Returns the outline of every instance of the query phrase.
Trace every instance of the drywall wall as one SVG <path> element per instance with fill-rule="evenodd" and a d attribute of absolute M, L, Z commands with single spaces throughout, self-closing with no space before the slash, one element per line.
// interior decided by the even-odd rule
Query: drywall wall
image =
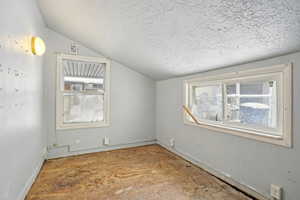
<path fill-rule="evenodd" d="M 158 142 L 168 146 L 171 138 L 175 138 L 175 146 L 174 150 L 225 175 L 242 184 L 249 186 L 263 195 L 268 196 L 271 183 L 278 184 L 284 188 L 284 200 L 298 200 L 300 197 L 300 134 L 300 108 L 299 104 L 300 100 L 300 93 L 299 89 L 300 81 L 300 53 L 296 53 L 267 60 L 213 71 L 206 73 L 207 75 L 232 71 L 242 68 L 250 68 L 268 66 L 275 64 L 279 64 L 293 62 L 294 66 L 293 71 L 294 96 L 293 97 L 294 104 L 293 113 L 293 148 L 286 148 L 224 133 L 217 132 L 194 126 L 184 125 L 182 116 L 183 94 L 183 80 L 194 76 L 189 76 L 161 81 L 157 82 L 156 105 L 156 130 Z"/>
<path fill-rule="evenodd" d="M 110 127 L 63 130 L 57 131 L 55 125 L 55 103 L 56 57 L 56 53 L 70 53 L 70 45 L 75 42 L 49 29 L 47 36 L 48 50 L 45 57 L 46 69 L 44 74 L 45 96 L 45 119 L 47 123 L 49 157 L 53 157 L 101 150 L 115 148 L 128 145 L 140 144 L 155 140 L 155 82 L 152 80 L 114 61 L 111 64 L 111 99 L 110 104 L 111 114 Z M 90 56 L 103 57 L 103 56 L 78 44 L 79 50 L 79 55 Z M 106 135 L 109 137 L 111 143 L 107 146 L 103 146 L 103 139 Z M 79 139 L 80 143 L 76 143 Z"/>
<path fill-rule="evenodd" d="M 27 191 L 30 187 L 44 159 L 43 155 L 45 152 L 46 140 L 42 127 L 42 93 L 42 81 L 43 57 L 35 56 L 31 54 L 30 43 L 31 36 L 39 36 L 44 38 L 45 26 L 35 0 L 28 0 L 24 1 L 16 0 L 10 0 L 8 1 L 0 1 L 0 102 L 0 182 L 0 200 L 22 200 Z"/>

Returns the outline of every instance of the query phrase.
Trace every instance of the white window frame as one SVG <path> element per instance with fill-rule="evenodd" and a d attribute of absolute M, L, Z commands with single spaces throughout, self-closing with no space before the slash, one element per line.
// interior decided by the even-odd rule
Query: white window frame
<path fill-rule="evenodd" d="M 110 125 L 110 64 L 110 60 L 103 58 L 91 57 L 87 57 L 75 55 L 61 54 L 57 54 L 57 64 L 56 87 L 56 129 L 58 130 L 69 129 L 92 128 L 102 127 L 106 127 Z M 64 115 L 63 103 L 63 99 L 64 93 L 68 93 L 63 88 L 63 77 L 64 79 L 63 71 L 63 67 L 62 63 L 63 59 L 69 59 L 79 61 L 94 62 L 105 63 L 105 89 L 102 91 L 104 95 L 104 110 L 103 117 L 104 117 L 103 121 L 99 122 L 72 123 L 64 123 L 63 115 Z M 94 94 L 91 92 L 85 92 L 88 94 Z"/>
<path fill-rule="evenodd" d="M 279 127 L 278 128 L 282 135 L 278 136 L 270 134 L 269 130 L 262 131 L 262 128 L 257 129 L 251 127 L 251 129 L 241 126 L 237 126 L 227 123 L 225 119 L 221 122 L 216 121 L 200 120 L 199 119 L 197 124 L 189 115 L 186 111 L 183 111 L 183 117 L 185 125 L 191 125 L 231 134 L 251 139 L 292 148 L 292 63 L 285 64 L 253 69 L 241 70 L 236 72 L 206 76 L 203 74 L 191 79 L 185 80 L 183 88 L 184 100 L 184 105 L 188 108 L 191 102 L 192 94 L 190 91 L 192 86 L 197 85 L 213 85 L 222 84 L 223 94 L 223 112 L 223 116 L 225 116 L 226 111 L 225 107 L 227 99 L 225 95 L 225 90 L 226 84 L 244 79 L 256 79 L 260 80 L 263 78 L 267 78 L 274 77 L 277 82 L 277 119 Z"/>

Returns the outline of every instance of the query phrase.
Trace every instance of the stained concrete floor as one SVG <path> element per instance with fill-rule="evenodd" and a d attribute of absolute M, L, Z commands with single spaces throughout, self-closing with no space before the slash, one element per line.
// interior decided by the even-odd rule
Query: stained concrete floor
<path fill-rule="evenodd" d="M 157 145 L 146 146 L 98 153 L 94 153 L 78 156 L 49 160 L 45 163 L 38 177 L 27 196 L 25 200 L 253 200 L 223 182 L 199 168 Z"/>

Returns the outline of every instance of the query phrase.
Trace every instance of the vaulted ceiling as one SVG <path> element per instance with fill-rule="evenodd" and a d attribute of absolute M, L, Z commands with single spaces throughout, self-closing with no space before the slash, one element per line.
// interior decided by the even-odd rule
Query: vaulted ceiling
<path fill-rule="evenodd" d="M 284 54 L 300 50 L 300 0 L 38 0 L 47 24 L 50 28 L 67 36 L 135 70 L 158 80 L 180 75 L 192 73 L 270 57 Z"/>

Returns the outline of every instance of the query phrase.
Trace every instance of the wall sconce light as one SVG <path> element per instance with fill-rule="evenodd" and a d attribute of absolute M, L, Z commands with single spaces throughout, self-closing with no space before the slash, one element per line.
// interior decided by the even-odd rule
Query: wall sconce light
<path fill-rule="evenodd" d="M 36 55 L 40 56 L 44 54 L 46 50 L 46 47 L 44 42 L 41 38 L 37 37 L 32 37 L 31 42 L 31 46 L 32 52 L 35 56 Z"/>

